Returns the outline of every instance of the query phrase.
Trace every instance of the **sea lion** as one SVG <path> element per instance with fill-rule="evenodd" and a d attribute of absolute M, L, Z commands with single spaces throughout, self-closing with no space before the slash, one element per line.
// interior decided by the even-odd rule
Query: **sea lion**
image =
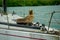
<path fill-rule="evenodd" d="M 30 10 L 29 13 L 29 15 L 24 18 L 20 19 L 20 18 L 16 20 L 16 22 L 21 24 L 22 23 L 26 23 L 27 24 L 32 23 L 34 17 L 33 12 L 33 10 Z"/>

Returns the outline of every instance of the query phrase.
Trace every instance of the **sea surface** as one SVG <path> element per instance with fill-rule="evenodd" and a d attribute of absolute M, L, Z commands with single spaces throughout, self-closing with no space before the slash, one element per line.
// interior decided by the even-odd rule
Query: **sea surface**
<path fill-rule="evenodd" d="M 13 13 L 13 11 L 18 15 L 24 17 L 28 15 L 29 14 L 29 10 L 33 10 L 34 15 L 34 19 L 33 22 L 40 22 L 40 24 L 46 24 L 44 25 L 48 26 L 51 15 L 54 10 L 55 12 L 53 15 L 52 21 L 51 22 L 50 27 L 58 29 L 60 29 L 60 5 L 56 5 L 54 6 L 30 6 L 18 7 L 7 7 L 7 13 Z"/>

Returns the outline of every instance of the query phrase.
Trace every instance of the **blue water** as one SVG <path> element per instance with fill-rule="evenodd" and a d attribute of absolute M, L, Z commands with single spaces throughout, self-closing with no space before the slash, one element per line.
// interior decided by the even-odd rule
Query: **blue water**
<path fill-rule="evenodd" d="M 25 17 L 27 15 L 28 15 L 30 9 L 32 9 L 34 13 L 34 18 L 33 22 L 40 22 L 42 24 L 46 24 L 44 25 L 48 26 L 49 20 L 52 12 L 55 11 L 56 11 L 56 13 L 54 13 L 52 21 L 50 27 L 58 29 L 60 29 L 60 9 L 60 5 L 56 5 L 58 6 L 31 6 L 19 7 L 7 7 L 7 11 L 8 13 L 12 13 L 14 10 L 16 14 L 20 16 Z M 58 10 L 59 12 L 57 12 Z M 24 16 L 24 14 L 25 14 L 25 15 Z"/>

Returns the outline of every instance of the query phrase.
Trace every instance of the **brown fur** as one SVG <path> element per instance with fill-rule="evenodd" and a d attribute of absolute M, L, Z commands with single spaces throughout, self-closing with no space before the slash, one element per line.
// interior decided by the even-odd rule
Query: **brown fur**
<path fill-rule="evenodd" d="M 33 11 L 31 9 L 29 12 L 29 15 L 22 19 L 17 19 L 16 21 L 19 23 L 31 23 L 33 20 L 34 16 L 33 15 Z"/>

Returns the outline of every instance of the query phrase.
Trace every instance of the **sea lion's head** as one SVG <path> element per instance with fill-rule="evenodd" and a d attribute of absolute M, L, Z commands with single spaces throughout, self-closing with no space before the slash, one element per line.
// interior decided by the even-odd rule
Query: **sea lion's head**
<path fill-rule="evenodd" d="M 33 15 L 33 10 L 29 10 L 29 15 Z"/>

